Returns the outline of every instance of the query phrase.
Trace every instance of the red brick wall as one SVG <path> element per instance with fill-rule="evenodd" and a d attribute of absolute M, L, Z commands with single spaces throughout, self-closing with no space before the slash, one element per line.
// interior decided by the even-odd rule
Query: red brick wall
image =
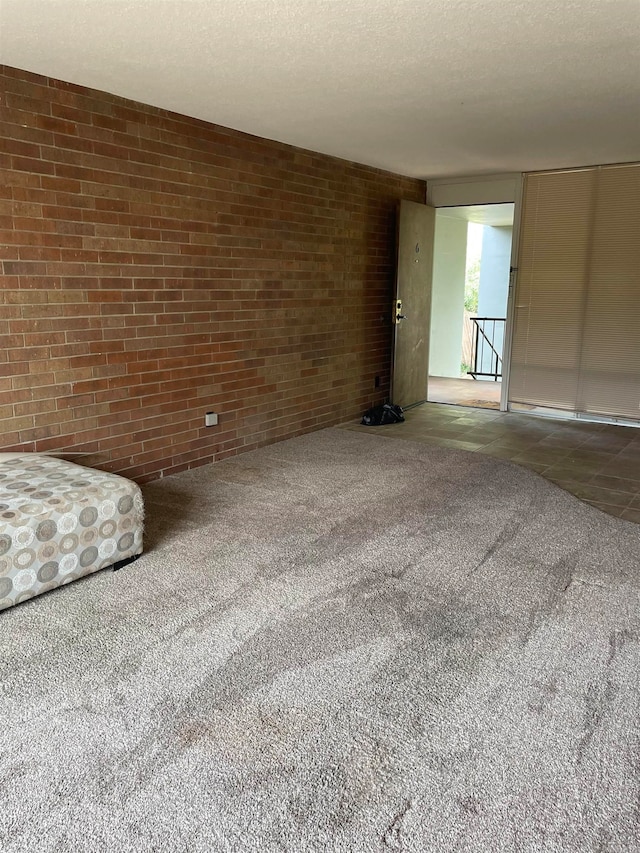
<path fill-rule="evenodd" d="M 83 461 L 142 481 L 355 417 L 388 394 L 391 284 L 393 279 L 394 211 L 398 199 L 424 200 L 425 183 L 258 138 L 62 82 L 0 66 L 0 335 L 0 448 L 84 452 Z M 204 428 L 204 412 L 218 411 L 219 426 Z"/>

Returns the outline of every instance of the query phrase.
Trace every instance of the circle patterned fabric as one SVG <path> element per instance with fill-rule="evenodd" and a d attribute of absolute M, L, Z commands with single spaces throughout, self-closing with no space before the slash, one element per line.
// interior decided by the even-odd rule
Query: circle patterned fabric
<path fill-rule="evenodd" d="M 144 506 L 140 488 L 133 482 L 121 476 L 83 467 L 57 458 L 27 453 L 0 455 L 0 610 L 8 607 L 142 552 Z"/>

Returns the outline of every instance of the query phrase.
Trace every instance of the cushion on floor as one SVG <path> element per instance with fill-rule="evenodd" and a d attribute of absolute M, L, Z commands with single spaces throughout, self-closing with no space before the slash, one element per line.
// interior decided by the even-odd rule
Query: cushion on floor
<path fill-rule="evenodd" d="M 0 609 L 6 608 L 106 567 L 141 553 L 144 509 L 140 488 L 133 482 L 121 476 L 92 469 L 49 456 L 30 453 L 0 453 Z"/>

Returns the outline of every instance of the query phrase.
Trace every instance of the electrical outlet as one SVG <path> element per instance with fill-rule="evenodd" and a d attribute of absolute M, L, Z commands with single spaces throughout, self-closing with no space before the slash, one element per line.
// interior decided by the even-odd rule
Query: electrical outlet
<path fill-rule="evenodd" d="M 206 412 L 205 415 L 205 426 L 207 427 L 214 426 L 218 424 L 218 414 L 214 412 Z"/>

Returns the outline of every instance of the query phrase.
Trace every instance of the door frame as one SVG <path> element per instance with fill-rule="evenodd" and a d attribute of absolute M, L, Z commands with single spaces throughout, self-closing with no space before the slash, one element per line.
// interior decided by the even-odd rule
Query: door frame
<path fill-rule="evenodd" d="M 509 388 L 513 334 L 515 318 L 519 248 L 521 232 L 521 219 L 524 179 L 524 174 L 520 174 L 516 187 L 516 192 L 514 202 L 514 217 L 512 235 L 510 269 L 504 339 L 503 346 L 503 374 L 501 390 L 500 411 L 509 411 Z"/>
<path fill-rule="evenodd" d="M 500 411 L 508 411 L 510 366 L 515 312 L 515 299 L 524 173 L 507 173 L 482 176 L 465 176 L 427 180 L 426 202 L 437 209 L 441 208 L 506 203 L 514 203 L 514 214 L 511 250 L 510 270 L 503 350 L 503 371 L 501 383 Z"/>

